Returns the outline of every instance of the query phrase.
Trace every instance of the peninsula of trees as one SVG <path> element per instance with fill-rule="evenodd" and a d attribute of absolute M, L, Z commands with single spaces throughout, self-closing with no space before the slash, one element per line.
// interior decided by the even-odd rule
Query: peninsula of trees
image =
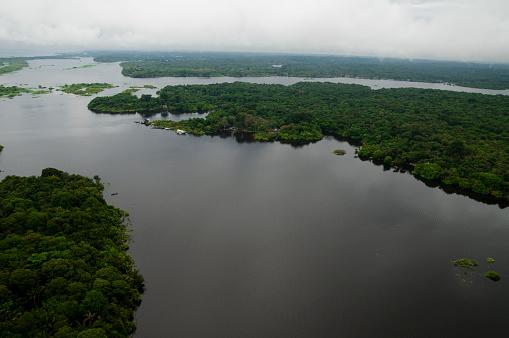
<path fill-rule="evenodd" d="M 409 88 L 373 90 L 366 86 L 312 82 L 302 82 L 291 86 L 245 83 L 237 82 L 207 85 L 168 86 L 159 91 L 159 98 L 145 95 L 140 98 L 128 93 L 107 97 L 97 97 L 90 102 L 89 109 L 99 112 L 133 112 L 132 108 L 136 107 L 150 111 L 160 111 L 163 104 L 171 111 L 182 112 L 208 112 L 207 117 L 178 121 L 153 121 L 154 126 L 184 129 L 190 133 L 205 134 L 234 129 L 253 132 L 258 140 L 277 140 L 285 142 L 308 142 L 320 140 L 325 133 L 356 141 L 362 145 L 357 152 L 360 157 L 400 166 L 409 165 L 414 166 L 413 173 L 427 179 L 436 180 L 478 193 L 509 201 L 509 96 L 492 95 Z"/>
<path fill-rule="evenodd" d="M 0 184 L 0 337 L 128 337 L 135 331 L 134 310 L 140 303 L 140 294 L 143 284 L 143 278 L 134 267 L 133 261 L 127 253 L 129 236 L 126 224 L 129 216 L 126 212 L 107 204 L 102 195 L 103 186 L 98 176 L 92 179 L 77 175 L 72 175 L 53 168 L 43 169 L 41 177 L 7 176 Z"/>
<path fill-rule="evenodd" d="M 28 66 L 28 64 L 24 59 L 20 58 L 0 58 L 0 75 L 20 70 L 21 69 Z"/>

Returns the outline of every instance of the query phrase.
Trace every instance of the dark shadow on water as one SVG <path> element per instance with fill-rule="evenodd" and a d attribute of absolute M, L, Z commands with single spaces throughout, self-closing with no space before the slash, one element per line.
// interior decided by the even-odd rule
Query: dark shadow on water
<path fill-rule="evenodd" d="M 498 205 L 501 210 L 509 206 L 509 201 L 505 201 L 497 198 L 491 195 L 487 195 L 481 194 L 455 186 L 446 184 L 440 181 L 436 180 L 431 180 L 427 179 L 414 175 L 413 176 L 415 179 L 422 182 L 427 186 L 431 188 L 437 188 L 441 190 L 450 195 L 455 194 L 459 195 L 466 196 L 476 201 L 489 205 Z"/>
<path fill-rule="evenodd" d="M 96 114 L 119 115 L 133 115 L 138 114 L 145 118 L 153 117 L 159 115 L 162 117 L 167 117 L 171 115 L 174 116 L 179 116 L 188 114 L 197 115 L 196 117 L 199 117 L 204 118 L 207 114 L 209 112 L 194 112 L 190 113 L 188 112 L 172 111 L 168 112 L 167 110 L 161 110 L 159 111 L 147 111 L 125 112 L 103 112 L 91 111 L 91 112 Z"/>
<path fill-rule="evenodd" d="M 277 140 L 267 141 L 260 141 L 255 139 L 255 133 L 248 132 L 234 131 L 229 130 L 227 131 L 223 131 L 218 133 L 208 134 L 206 136 L 215 137 L 219 137 L 222 139 L 230 138 L 234 138 L 239 143 L 246 143 L 248 144 L 257 142 L 264 143 L 271 143 L 278 142 L 282 144 L 287 144 L 295 148 L 301 148 L 310 144 L 318 142 L 319 141 L 312 141 L 314 142 L 306 141 L 307 142 L 301 141 L 302 142 L 296 141 L 291 142 L 289 141 L 281 141 Z"/>
<path fill-rule="evenodd" d="M 412 166 L 404 166 L 396 167 L 390 166 L 380 161 L 358 157 L 361 161 L 368 161 L 372 163 L 376 166 L 382 166 L 384 171 L 392 170 L 395 173 L 403 173 L 412 175 L 415 179 L 424 183 L 427 187 L 439 189 L 450 195 L 454 194 L 466 196 L 476 201 L 489 205 L 498 205 L 501 210 L 509 206 L 509 201 L 505 201 L 497 198 L 491 195 L 485 195 L 481 194 L 455 186 L 446 184 L 438 180 L 432 180 L 420 177 L 412 174 L 413 168 Z"/>
<path fill-rule="evenodd" d="M 383 171 L 388 171 L 392 170 L 395 173 L 410 174 L 416 179 L 422 182 L 431 188 L 438 188 L 442 190 L 447 194 L 454 194 L 466 196 L 479 202 L 490 205 L 497 205 L 502 209 L 509 206 L 509 201 L 505 201 L 497 198 L 491 195 L 485 195 L 481 194 L 455 186 L 449 185 L 437 180 L 430 180 L 418 176 L 412 175 L 413 167 L 411 166 L 391 166 L 384 163 L 383 161 L 355 156 L 361 160 L 370 162 L 374 165 L 383 167 Z M 288 144 L 294 148 L 300 148 L 319 141 L 308 142 L 296 142 L 278 141 L 277 139 L 274 141 L 257 141 L 254 137 L 255 133 L 234 131 L 229 130 L 206 135 L 210 137 L 218 137 L 222 139 L 233 138 L 239 143 L 269 142 L 272 143 L 277 141 L 283 144 Z M 329 135 L 340 141 L 346 141 L 351 145 L 358 146 L 362 145 L 358 141 L 350 139 L 346 139 L 336 135 Z M 197 137 L 199 135 L 193 135 Z"/>

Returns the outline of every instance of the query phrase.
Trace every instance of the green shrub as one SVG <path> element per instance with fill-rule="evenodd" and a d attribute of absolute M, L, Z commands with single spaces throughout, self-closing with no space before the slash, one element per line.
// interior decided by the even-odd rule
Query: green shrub
<path fill-rule="evenodd" d="M 493 271 L 489 271 L 485 273 L 485 276 L 489 278 L 494 281 L 496 281 L 500 280 L 501 277 L 497 272 Z"/>

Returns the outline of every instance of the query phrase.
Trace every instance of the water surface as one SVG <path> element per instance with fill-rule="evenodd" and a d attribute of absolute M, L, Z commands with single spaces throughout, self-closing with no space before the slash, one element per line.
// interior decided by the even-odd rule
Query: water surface
<path fill-rule="evenodd" d="M 501 335 L 506 332 L 509 298 L 506 279 L 509 274 L 509 211 L 426 186 L 408 173 L 393 172 L 355 158 L 353 146 L 329 137 L 317 143 L 299 147 L 275 143 L 239 143 L 235 137 L 179 136 L 170 131 L 156 130 L 135 123 L 143 118 L 139 115 L 94 114 L 85 108 L 91 98 L 55 92 L 35 97 L 25 95 L 11 99 L 0 99 L 0 143 L 6 147 L 0 156 L 0 178 L 10 175 L 39 175 L 43 168 L 50 167 L 91 177 L 97 173 L 105 184 L 105 197 L 111 203 L 131 213 L 134 239 L 129 251 L 146 280 L 146 291 L 136 317 L 138 328 L 135 337 L 198 337 L 207 336 L 282 337 L 336 336 L 355 337 L 445 337 Z M 71 67 L 92 63 L 91 59 L 30 61 L 30 68 L 0 77 L 0 83 L 51 86 L 83 82 L 107 82 L 120 86 L 99 94 L 107 96 L 131 86 L 205 83 L 239 80 L 232 78 L 184 78 L 132 79 L 121 76 L 118 64 L 98 64 L 95 68 L 64 70 Z M 464 275 L 454 269 L 451 260 L 464 257 L 479 260 L 478 274 Z M 496 283 L 482 276 L 486 269 L 485 257 L 495 258 L 492 268 L 504 277 Z M 293 78 L 249 78 L 251 82 L 292 84 Z M 345 148 L 346 156 L 334 156 L 331 151 Z"/>

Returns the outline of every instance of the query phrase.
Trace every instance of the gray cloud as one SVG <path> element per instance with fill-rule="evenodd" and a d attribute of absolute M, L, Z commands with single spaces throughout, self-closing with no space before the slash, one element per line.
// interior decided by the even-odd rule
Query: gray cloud
<path fill-rule="evenodd" d="M 62 0 L 28 0 L 5 3 L 0 13 L 0 43 L 58 47 L 72 46 L 78 49 L 89 48 L 114 48 L 137 49 L 251 51 L 316 53 L 472 60 L 509 61 L 509 3 L 505 0 L 365 0 L 347 1 L 317 0 L 313 1 L 265 0 L 215 0 L 160 1 L 156 0 L 89 0 L 85 2 Z"/>

